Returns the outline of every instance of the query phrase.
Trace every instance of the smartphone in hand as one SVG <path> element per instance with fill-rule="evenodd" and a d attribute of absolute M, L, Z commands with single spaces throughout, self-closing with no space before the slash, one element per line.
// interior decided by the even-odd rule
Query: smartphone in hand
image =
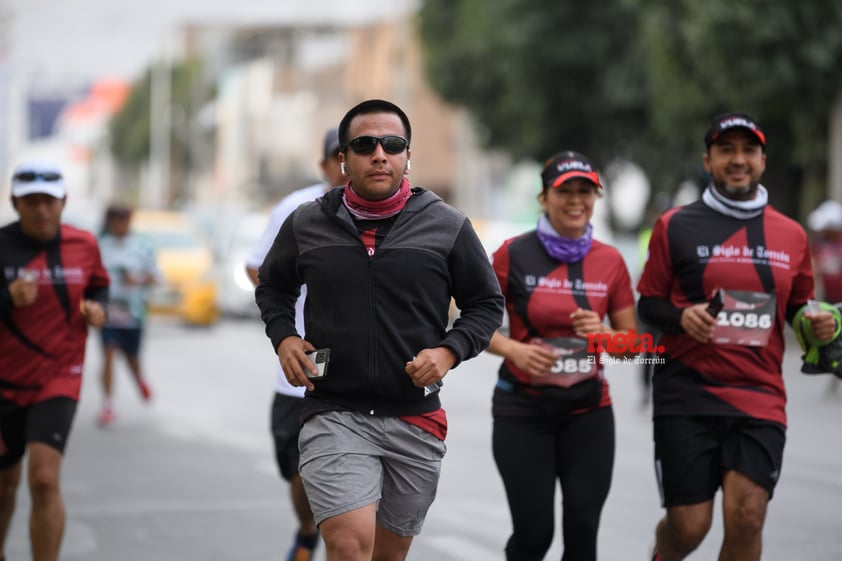
<path fill-rule="evenodd" d="M 718 314 L 724 307 L 724 297 L 721 288 L 716 290 L 713 296 L 709 302 L 706 310 L 708 314 L 715 318 Z"/>
<path fill-rule="evenodd" d="M 305 371 L 309 379 L 314 380 L 324 379 L 327 375 L 328 367 L 330 356 L 330 348 L 321 348 L 306 354 L 307 357 L 313 362 L 319 372 L 315 375 L 308 369 Z"/>

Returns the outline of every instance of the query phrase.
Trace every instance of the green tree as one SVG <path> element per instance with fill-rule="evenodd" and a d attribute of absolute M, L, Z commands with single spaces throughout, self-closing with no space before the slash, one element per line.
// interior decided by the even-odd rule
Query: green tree
<path fill-rule="evenodd" d="M 419 22 L 429 80 L 445 99 L 468 108 L 478 123 L 489 146 L 506 150 L 516 158 L 530 158 L 540 161 L 563 149 L 576 149 L 604 162 L 624 147 L 633 143 L 645 119 L 643 111 L 646 102 L 643 76 L 639 71 L 641 54 L 631 47 L 637 27 L 635 9 L 622 0 L 606 0 L 594 3 L 587 0 L 499 0 L 491 3 L 478 0 L 425 0 L 420 12 Z"/>
<path fill-rule="evenodd" d="M 196 139 L 192 132 L 198 111 L 211 97 L 212 91 L 203 84 L 201 62 L 195 58 L 174 65 L 170 70 L 170 104 L 171 108 L 170 149 L 170 183 L 173 187 L 172 198 L 176 199 L 186 197 L 187 179 L 189 173 L 197 163 L 193 157 L 196 147 L 191 145 Z M 129 96 L 125 104 L 109 123 L 109 133 L 111 153 L 126 175 L 137 177 L 137 170 L 150 159 L 151 133 L 151 103 L 153 70 L 149 69 L 133 85 Z"/>
<path fill-rule="evenodd" d="M 723 0 L 661 2 L 657 0 L 640 0 L 642 40 L 648 53 L 652 126 L 658 137 L 684 152 L 684 158 L 702 150 L 697 131 L 703 131 L 711 115 L 730 109 L 743 110 L 753 115 L 766 130 L 768 139 L 768 165 L 764 181 L 769 187 L 773 203 L 792 215 L 803 217 L 826 189 L 827 149 L 830 110 L 834 99 L 842 89 L 842 4 L 833 0 L 802 0 L 798 2 L 772 2 L 757 0 L 736 3 Z"/>
<path fill-rule="evenodd" d="M 579 0 L 503 0 L 487 3 L 476 0 L 426 0 L 421 10 L 419 26 L 431 83 L 446 100 L 465 106 L 486 132 L 487 145 L 507 150 L 515 157 L 543 158 L 561 147 L 577 148 L 595 157 L 602 166 L 613 156 L 623 156 L 642 164 L 657 190 L 670 191 L 683 179 L 698 176 L 701 170 L 702 136 L 712 115 L 728 110 L 742 110 L 755 116 L 767 132 L 769 159 L 764 182 L 769 186 L 773 202 L 786 213 L 801 217 L 820 198 L 826 176 L 828 127 L 831 104 L 842 88 L 842 4 L 835 0 L 803 0 L 796 2 L 709 0 L 611 0 L 595 3 Z"/>
<path fill-rule="evenodd" d="M 133 84 L 128 98 L 120 111 L 113 116 L 109 124 L 109 134 L 111 154 L 120 165 L 135 168 L 147 161 L 149 157 L 151 128 L 150 114 L 151 84 L 150 72 L 147 71 L 140 79 Z"/>

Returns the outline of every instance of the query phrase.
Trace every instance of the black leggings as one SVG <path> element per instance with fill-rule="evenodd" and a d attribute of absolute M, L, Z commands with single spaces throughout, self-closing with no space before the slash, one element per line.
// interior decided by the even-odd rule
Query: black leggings
<path fill-rule="evenodd" d="M 612 407 L 603 407 L 584 414 L 559 417 L 530 417 L 494 416 L 493 449 L 494 457 L 505 487 L 514 530 L 506 545 L 506 561 L 541 561 L 552 543 L 554 528 L 554 508 L 556 479 L 560 481 L 562 493 L 562 511 L 563 561 L 596 561 L 597 538 L 600 515 L 611 484 L 615 447 L 615 431 Z"/>

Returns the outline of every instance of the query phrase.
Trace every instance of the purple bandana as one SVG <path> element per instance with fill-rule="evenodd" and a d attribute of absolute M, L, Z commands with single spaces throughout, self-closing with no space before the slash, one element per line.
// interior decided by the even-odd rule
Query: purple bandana
<path fill-rule="evenodd" d="M 563 263 L 572 263 L 582 260 L 591 248 L 593 228 L 591 222 L 586 225 L 585 232 L 580 238 L 568 238 L 559 235 L 552 226 L 547 218 L 546 214 L 542 214 L 539 218 L 536 231 L 538 237 L 547 253 L 553 258 Z"/>

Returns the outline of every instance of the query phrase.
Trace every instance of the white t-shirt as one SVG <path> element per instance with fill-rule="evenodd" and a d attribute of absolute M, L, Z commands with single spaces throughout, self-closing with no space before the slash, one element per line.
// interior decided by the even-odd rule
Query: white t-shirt
<path fill-rule="evenodd" d="M 285 197 L 272 209 L 267 226 L 260 238 L 252 249 L 246 261 L 247 266 L 258 269 L 262 264 L 274 241 L 284 221 L 301 204 L 312 201 L 324 194 L 327 188 L 324 182 L 294 191 Z M 305 388 L 292 386 L 287 380 L 283 371 L 279 366 L 275 389 L 277 393 L 293 396 L 304 397 Z M 306 296 L 306 284 L 301 289 L 301 293 L 296 303 L 296 328 L 299 334 L 304 334 L 303 309 Z"/>
<path fill-rule="evenodd" d="M 126 282 L 132 277 L 136 279 L 151 276 L 159 283 L 163 277 L 157 265 L 154 248 L 143 236 L 133 233 L 120 237 L 105 233 L 98 237 L 102 261 L 108 271 L 111 281 L 109 287 L 108 320 L 106 327 L 141 328 L 146 321 L 148 300 L 150 289 L 148 284 L 135 284 Z"/>

